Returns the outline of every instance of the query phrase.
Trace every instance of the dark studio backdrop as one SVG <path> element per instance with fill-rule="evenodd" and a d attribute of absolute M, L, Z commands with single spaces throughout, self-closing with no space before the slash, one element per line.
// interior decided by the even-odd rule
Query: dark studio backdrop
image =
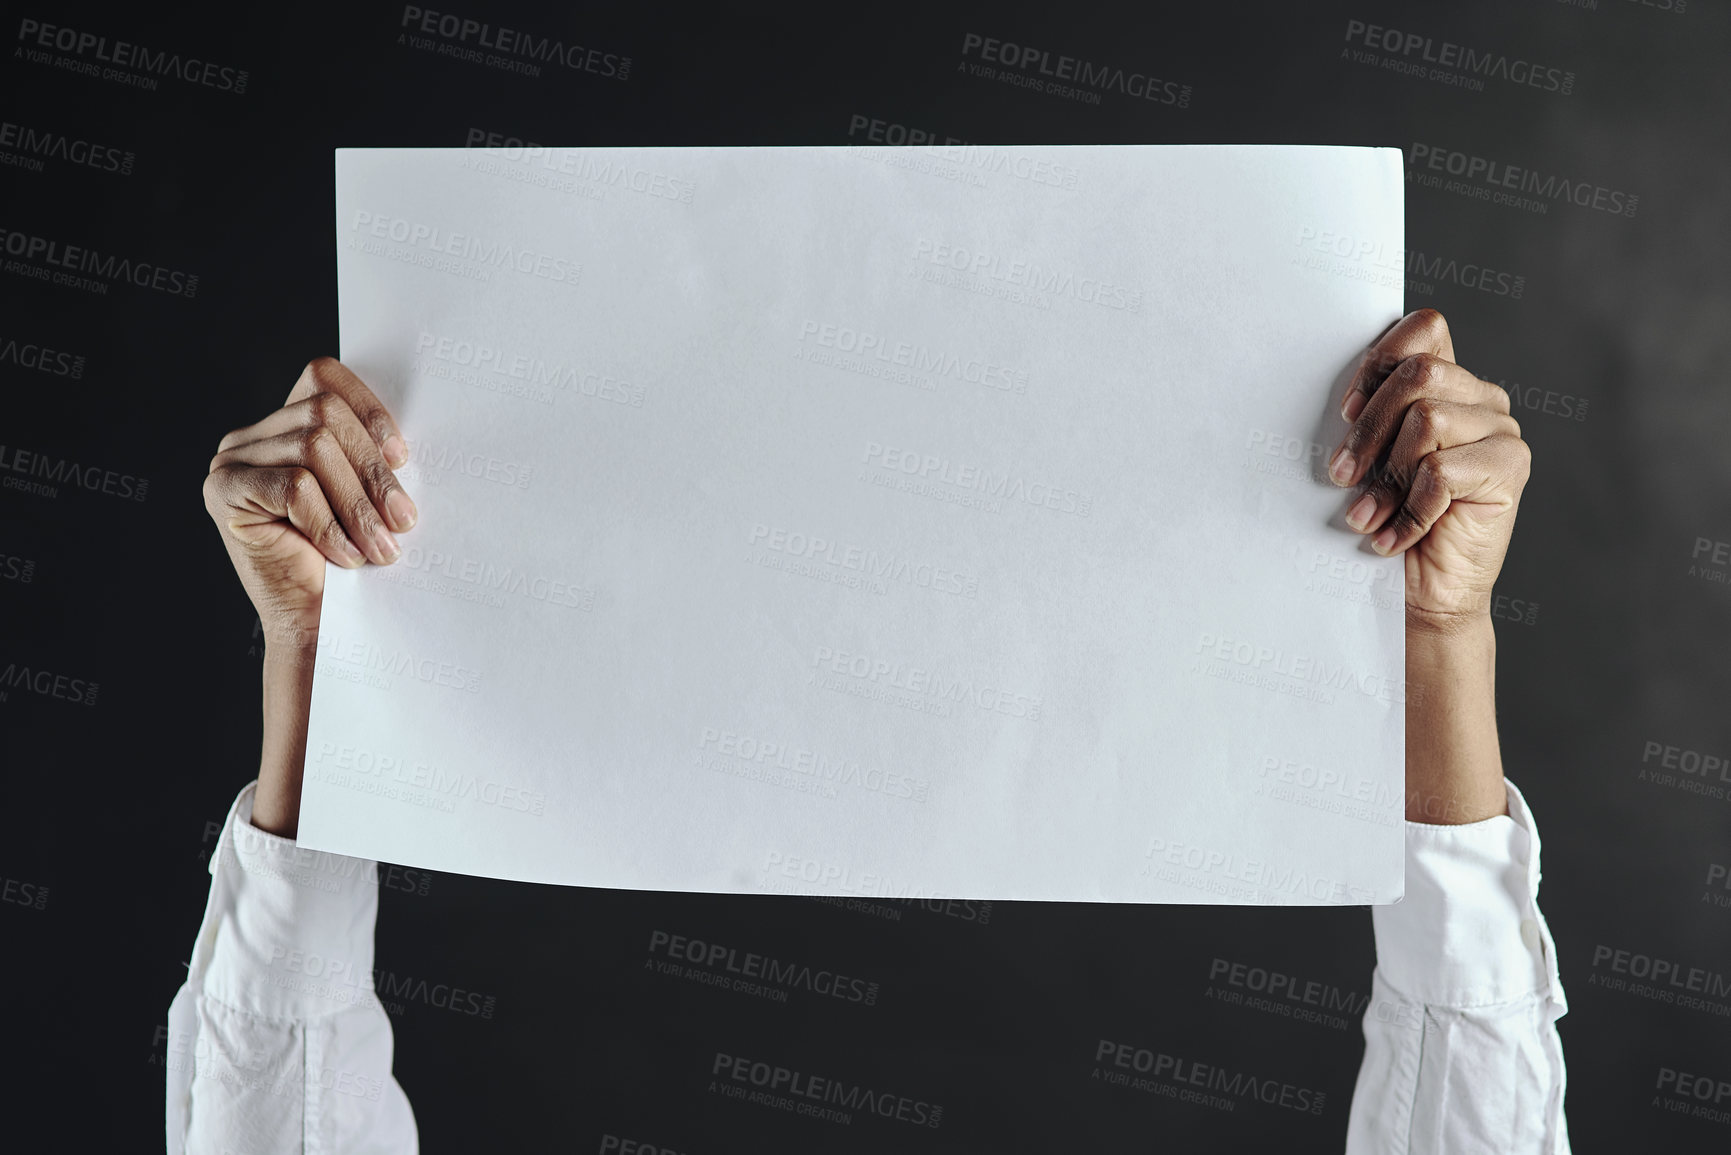
<path fill-rule="evenodd" d="M 1532 804 L 1544 842 L 1542 895 L 1571 1008 L 1559 1025 L 1569 1063 L 1567 1110 L 1577 1152 L 1721 1152 L 1731 1145 L 1731 1100 L 1678 1095 L 1666 1071 L 1731 1083 L 1731 250 L 1731 30 L 1723 5 L 1699 1 L 891 6 L 677 9 L 432 0 L 425 8 L 594 47 L 588 69 L 545 64 L 531 76 L 468 59 L 463 36 L 407 28 L 400 3 L 103 9 L 38 0 L 12 9 L 1 81 L 0 321 L 0 653 L 4 788 L 0 812 L 0 965 L 6 972 L 8 1133 L 44 1136 L 29 1150 L 151 1150 L 161 1143 L 165 1010 L 183 976 L 210 884 L 205 860 L 232 795 L 258 770 L 261 643 L 253 615 L 199 492 L 221 434 L 275 410 L 310 357 L 337 352 L 332 148 L 530 141 L 563 145 L 899 144 L 930 137 L 980 143 L 1324 143 L 1398 146 L 1407 154 L 1407 305 L 1444 311 L 1463 366 L 1508 388 L 1535 462 L 1497 598 L 1498 703 L 1506 770 Z M 382 872 L 377 974 L 426 1151 L 600 1151 L 629 1138 L 685 1155 L 732 1152 L 1340 1151 L 1375 956 L 1367 910 L 819 900 L 567 889 L 389 869 Z M 733 1100 L 708 1089 L 718 1052 L 875 1086 L 942 1108 L 936 1128 L 860 1114 L 845 1126 Z M 873 999 L 754 996 L 655 971 L 657 930 L 829 970 L 872 984 Z M 1238 1096 L 1227 1109 L 1109 1085 L 1091 1077 L 1103 1039 L 1302 1088 L 1322 1098 L 1319 1113 Z M 1107 87 L 1042 91 L 1039 68 L 982 61 L 985 37 L 1153 78 L 1150 98 Z M 157 287 L 109 277 L 56 285 L 31 239 L 88 247 L 181 274 Z M 185 76 L 105 64 L 76 40 L 45 49 L 29 21 L 210 62 Z M 20 450 L 110 481 L 32 488 Z M 1492 62 L 1484 75 L 1425 61 L 1447 41 Z M 1273 975 L 1309 996 L 1267 993 Z"/>

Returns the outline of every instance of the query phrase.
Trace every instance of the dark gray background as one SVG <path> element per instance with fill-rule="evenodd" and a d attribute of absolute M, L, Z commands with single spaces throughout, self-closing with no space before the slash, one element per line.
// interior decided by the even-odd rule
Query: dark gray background
<path fill-rule="evenodd" d="M 1721 5 L 1636 3 L 1298 4 L 865 6 L 772 19 L 733 5 L 698 13 L 650 6 L 450 3 L 442 10 L 578 41 L 633 58 L 628 81 L 552 69 L 532 80 L 398 46 L 401 5 L 273 6 L 212 16 L 27 3 L 20 16 L 209 58 L 250 73 L 244 96 L 166 79 L 151 93 L 7 55 L 0 73 L 0 119 L 132 152 L 127 175 L 55 160 L 0 166 L 5 228 L 197 272 L 192 300 L 117 283 L 101 296 L 1 272 L 0 342 L 47 345 L 85 358 L 77 378 L 0 357 L 0 443 L 150 479 L 142 503 L 63 486 L 55 498 L 0 489 L 0 660 L 101 683 L 92 707 L 12 688 L 0 705 L 5 767 L 0 856 L 11 1129 L 52 1118 L 90 1149 L 148 1150 L 161 1137 L 163 1024 L 204 908 L 210 836 L 259 753 L 259 654 L 253 614 L 203 507 L 199 488 L 220 435 L 276 409 L 310 356 L 337 352 L 331 149 L 359 145 L 463 146 L 473 128 L 558 145 L 846 144 L 856 114 L 982 143 L 1279 142 L 1401 146 L 1433 144 L 1640 197 L 1632 218 L 1554 201 L 1542 215 L 1408 183 L 1408 247 L 1524 276 L 1519 300 L 1441 280 L 1406 303 L 1443 309 L 1463 366 L 1510 386 L 1535 461 L 1500 592 L 1499 712 L 1507 771 L 1533 805 L 1544 841 L 1543 902 L 1572 1008 L 1559 1026 L 1570 1063 L 1567 1109 L 1577 1152 L 1724 1151 L 1731 1125 L 1672 1113 L 1655 1087 L 1662 1067 L 1731 1080 L 1731 993 L 1694 1008 L 1604 987 L 1607 947 L 1731 976 L 1731 781 L 1696 773 L 1717 797 L 1641 777 L 1648 742 L 1731 756 L 1731 587 L 1690 571 L 1697 540 L 1731 541 L 1731 281 L 1726 240 L 1731 188 L 1731 37 Z M 493 996 L 491 1019 L 408 999 L 392 1009 L 397 1061 L 428 1151 L 598 1150 L 606 1134 L 645 1140 L 685 1153 L 830 1151 L 1341 1150 L 1361 1034 L 1204 999 L 1217 957 L 1367 994 L 1374 954 L 1367 911 L 995 903 L 987 922 L 905 906 L 898 920 L 794 899 L 564 889 L 435 875 L 422 894 L 385 887 L 376 942 L 380 970 Z M 944 1106 L 936 1130 L 863 1116 L 842 1127 L 730 1101 L 706 1089 L 718 1050 L 885 1087 Z M 655 928 L 844 971 L 881 984 L 875 1007 L 796 994 L 782 1005 L 644 971 Z M 1102 1085 L 1088 1078 L 1104 1037 L 1326 1092 L 1319 1117 L 1247 1100 L 1228 1113 Z M 957 73 L 969 31 L 1187 83 L 1187 108 L 1110 95 L 1090 106 Z M 1352 18 L 1572 71 L 1569 95 L 1492 79 L 1475 92 L 1342 58 Z"/>

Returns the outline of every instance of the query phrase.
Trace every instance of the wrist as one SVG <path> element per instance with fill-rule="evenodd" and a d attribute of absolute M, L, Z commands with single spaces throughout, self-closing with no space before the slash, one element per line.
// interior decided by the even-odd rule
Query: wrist
<path fill-rule="evenodd" d="M 269 633 L 265 634 L 264 659 L 267 663 L 282 666 L 311 666 L 317 655 L 317 630 L 296 636 Z"/>
<path fill-rule="evenodd" d="M 1486 606 L 1477 609 L 1458 611 L 1440 611 L 1408 604 L 1405 610 L 1405 629 L 1409 649 L 1416 644 L 1422 649 L 1429 647 L 1444 647 L 1455 641 L 1476 641 L 1494 633 L 1487 599 Z"/>
<path fill-rule="evenodd" d="M 288 838 L 296 837 L 312 685 L 317 651 L 315 640 L 289 641 L 278 636 L 267 638 L 262 680 L 263 698 L 263 740 L 252 824 L 259 829 Z"/>
<path fill-rule="evenodd" d="M 1414 614 L 1409 610 L 1406 640 L 1407 705 L 1406 714 L 1406 816 L 1409 821 L 1435 825 L 1468 824 L 1508 812 L 1495 715 L 1495 635 L 1488 613 L 1461 615 Z"/>

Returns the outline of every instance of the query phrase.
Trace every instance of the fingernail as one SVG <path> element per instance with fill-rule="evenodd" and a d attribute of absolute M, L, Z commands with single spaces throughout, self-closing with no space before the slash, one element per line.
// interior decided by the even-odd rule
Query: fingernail
<path fill-rule="evenodd" d="M 374 531 L 373 538 L 382 553 L 388 561 L 394 561 L 401 553 L 400 547 L 389 530 L 381 526 Z"/>
<path fill-rule="evenodd" d="M 415 505 L 405 492 L 399 489 L 391 491 L 386 497 L 386 506 L 394 522 L 402 529 L 411 528 L 416 522 L 418 515 Z"/>
<path fill-rule="evenodd" d="M 1369 494 L 1365 494 L 1352 506 L 1346 516 L 1347 523 L 1355 530 L 1362 530 L 1376 509 L 1376 502 L 1373 496 Z"/>
<path fill-rule="evenodd" d="M 1345 485 L 1349 483 L 1355 466 L 1355 456 L 1343 447 L 1336 454 L 1331 463 L 1329 472 L 1332 479 L 1339 485 Z"/>
<path fill-rule="evenodd" d="M 364 565 L 368 561 L 365 556 L 346 535 L 343 535 L 339 543 L 339 550 L 352 565 Z"/>
<path fill-rule="evenodd" d="M 399 435 L 391 434 L 385 441 L 382 448 L 388 463 L 395 468 L 406 462 L 407 458 L 406 445 Z"/>
<path fill-rule="evenodd" d="M 1361 390 L 1355 389 L 1348 394 L 1343 404 L 1342 411 L 1343 418 L 1349 422 L 1354 421 L 1365 405 L 1365 397 Z"/>
<path fill-rule="evenodd" d="M 1396 534 L 1393 527 L 1387 527 L 1377 534 L 1372 541 L 1372 548 L 1380 554 L 1387 555 L 1395 539 Z"/>

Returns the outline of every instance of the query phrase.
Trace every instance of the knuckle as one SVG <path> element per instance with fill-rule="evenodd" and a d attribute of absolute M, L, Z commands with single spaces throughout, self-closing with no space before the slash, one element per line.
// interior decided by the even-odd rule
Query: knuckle
<path fill-rule="evenodd" d="M 1418 461 L 1414 469 L 1410 487 L 1412 497 L 1428 496 L 1443 484 L 1442 465 L 1434 455 L 1427 455 Z"/>
<path fill-rule="evenodd" d="M 303 429 L 298 437 L 299 445 L 305 460 L 314 460 L 329 454 L 331 450 L 337 447 L 335 436 L 328 427 L 321 424 L 314 424 Z"/>
<path fill-rule="evenodd" d="M 1425 307 L 1415 311 L 1417 321 L 1427 334 L 1439 336 L 1448 334 L 1448 326 L 1444 315 L 1438 310 L 1432 307 Z"/>
<path fill-rule="evenodd" d="M 1400 465 L 1391 458 L 1386 462 L 1373 465 L 1366 475 L 1370 485 L 1370 490 L 1380 497 L 1391 497 L 1405 488 L 1404 479 Z"/>
<path fill-rule="evenodd" d="M 1429 485 L 1440 477 L 1443 466 L 1436 453 L 1429 453 L 1420 458 L 1415 464 L 1413 472 L 1415 484 L 1422 482 Z"/>
<path fill-rule="evenodd" d="M 362 533 L 370 534 L 378 529 L 382 528 L 382 522 L 376 509 L 370 500 L 363 495 L 349 501 L 349 519 Z"/>
<path fill-rule="evenodd" d="M 329 380 L 336 363 L 336 359 L 327 355 L 321 355 L 310 360 L 303 371 L 303 375 L 314 381 L 321 382 Z"/>
<path fill-rule="evenodd" d="M 333 392 L 321 392 L 311 399 L 320 424 L 331 426 L 338 426 L 353 418 L 353 412 L 347 400 L 340 394 Z"/>
<path fill-rule="evenodd" d="M 1444 367 L 1447 362 L 1442 358 L 1430 353 L 1418 353 L 1406 360 L 1408 380 L 1413 386 L 1421 390 L 1432 389 L 1440 383 L 1445 371 Z"/>
<path fill-rule="evenodd" d="M 282 485 L 285 504 L 297 504 L 304 501 L 319 489 L 316 477 L 310 470 L 298 466 L 289 468 L 283 475 Z"/>
<path fill-rule="evenodd" d="M 398 488 L 394 474 L 381 459 L 370 460 L 362 472 L 370 488 L 381 501 L 393 489 Z"/>
<path fill-rule="evenodd" d="M 1409 409 L 1407 420 L 1411 425 L 1413 434 L 1421 441 L 1427 443 L 1435 442 L 1443 431 L 1445 422 L 1444 409 L 1435 399 L 1421 396 Z"/>
<path fill-rule="evenodd" d="M 1530 444 L 1516 436 L 1513 440 L 1513 446 L 1519 468 L 1523 478 L 1530 476 L 1532 461 L 1532 449 Z"/>

